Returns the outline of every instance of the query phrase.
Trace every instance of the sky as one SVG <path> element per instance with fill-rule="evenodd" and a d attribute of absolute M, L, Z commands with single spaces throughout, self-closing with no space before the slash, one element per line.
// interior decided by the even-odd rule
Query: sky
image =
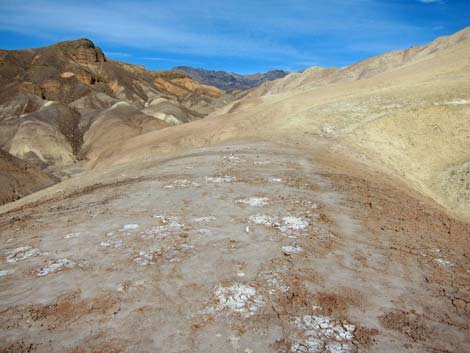
<path fill-rule="evenodd" d="M 58 41 L 82 38 L 89 38 L 98 46 L 102 48 L 106 56 L 118 60 L 141 65 L 153 70 L 167 69 L 182 65 L 247 74 L 276 69 L 298 71 L 312 66 L 341 67 L 384 52 L 427 43 L 439 36 L 451 34 L 470 25 L 470 0 L 285 0 L 179 0 L 91 1 L 87 0 L 75 1 L 20 1 L 0 0 L 0 49 L 21 49 L 45 46 Z"/>

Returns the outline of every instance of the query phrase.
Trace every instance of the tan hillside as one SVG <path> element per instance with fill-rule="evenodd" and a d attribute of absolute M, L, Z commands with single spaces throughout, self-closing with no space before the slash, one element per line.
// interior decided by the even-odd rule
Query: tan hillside
<path fill-rule="evenodd" d="M 37 191 L 55 184 L 57 180 L 50 177 L 36 168 L 4 151 L 0 149 L 0 205 L 14 201 Z"/>
<path fill-rule="evenodd" d="M 123 102 L 118 102 L 109 108 L 100 112 L 86 132 L 83 137 L 83 145 L 81 151 L 81 158 L 88 159 L 93 159 L 97 158 L 103 149 L 116 147 L 124 141 L 142 134 L 143 132 L 162 129 L 170 126 L 163 121 L 144 114 L 130 104 Z"/>
<path fill-rule="evenodd" d="M 287 143 L 304 147 L 312 147 L 320 140 L 350 152 L 387 172 L 400 177 L 412 187 L 427 195 L 462 217 L 469 217 L 469 199 L 461 195 L 468 190 L 468 162 L 470 158 L 470 64 L 470 29 L 467 28 L 451 36 L 440 38 L 426 46 L 386 54 L 380 57 L 372 58 L 340 70 L 311 69 L 301 74 L 293 74 L 272 83 L 265 83 L 258 95 L 256 89 L 248 96 L 212 114 L 209 118 L 169 130 L 151 133 L 136 139 L 128 141 L 117 150 L 110 149 L 89 166 L 98 167 L 133 160 L 136 155 L 146 155 L 155 150 L 170 151 L 225 142 L 252 139 L 261 139 Z M 307 84 L 294 89 L 288 82 L 299 82 L 302 75 Z M 458 185 L 449 185 L 451 180 L 458 180 Z M 275 92 L 268 94 L 270 84 Z M 287 82 L 285 90 L 281 87 Z"/>

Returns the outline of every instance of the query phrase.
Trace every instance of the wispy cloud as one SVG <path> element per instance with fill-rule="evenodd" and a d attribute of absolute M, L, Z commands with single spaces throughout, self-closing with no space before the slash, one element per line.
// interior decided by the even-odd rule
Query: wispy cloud
<path fill-rule="evenodd" d="M 99 4 L 83 2 L 78 4 L 64 2 L 56 3 L 32 1 L 24 2 L 8 2 L 2 3 L 2 13 L 0 17 L 0 29 L 20 32 L 32 35 L 49 36 L 53 33 L 81 36 L 87 35 L 101 41 L 134 47 L 178 53 L 197 54 L 248 56 L 252 54 L 263 55 L 296 55 L 295 49 L 289 46 L 278 43 L 273 39 L 265 38 L 262 42 L 254 38 L 250 39 L 236 33 L 222 33 L 208 31 L 204 28 L 198 29 L 197 21 L 198 10 L 191 11 L 190 8 L 169 8 L 158 3 L 110 2 L 104 2 Z"/>
<path fill-rule="evenodd" d="M 79 3 L 69 0 L 56 1 L 38 0 L 1 0 L 0 31 L 23 34 L 32 37 L 39 37 L 49 42 L 86 36 L 105 48 L 109 56 L 119 58 L 131 58 L 149 62 L 160 62 L 168 65 L 174 62 L 191 64 L 187 60 L 205 62 L 215 66 L 222 62 L 224 66 L 239 66 L 243 63 L 258 63 L 258 67 L 269 67 L 304 66 L 300 63 L 312 62 L 328 66 L 343 65 L 364 56 L 379 54 L 379 50 L 401 49 L 410 45 L 432 39 L 432 30 L 437 22 L 427 24 L 423 21 L 417 21 L 413 11 L 420 11 L 420 19 L 426 11 L 437 7 L 428 6 L 423 10 L 418 1 L 429 3 L 440 0 L 395 1 L 373 0 L 332 0 L 321 2 L 306 0 L 182 0 L 171 2 L 164 0 L 129 0 L 101 1 L 83 0 Z M 446 23 L 439 17 L 439 24 Z"/>

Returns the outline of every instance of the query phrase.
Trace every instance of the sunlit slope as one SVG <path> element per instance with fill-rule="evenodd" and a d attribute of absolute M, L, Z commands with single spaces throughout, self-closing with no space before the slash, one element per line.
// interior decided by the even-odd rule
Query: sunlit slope
<path fill-rule="evenodd" d="M 151 158 L 155 151 L 172 151 L 230 141 L 247 140 L 267 140 L 294 144 L 310 148 L 326 140 L 332 147 L 348 151 L 351 155 L 404 180 L 413 188 L 433 198 L 453 212 L 464 217 L 470 217 L 469 183 L 470 147 L 470 29 L 467 28 L 451 36 L 440 38 L 428 45 L 369 59 L 341 70 L 306 70 L 303 84 L 293 86 L 292 81 L 301 82 L 297 73 L 294 81 L 288 76 L 271 84 L 275 91 L 264 88 L 263 93 L 254 91 L 246 97 L 212 114 L 209 118 L 174 128 L 150 133 L 129 141 L 118 149 L 105 151 L 89 165 L 97 167 L 134 160 L 136 155 Z M 322 74 L 320 82 L 309 76 L 316 73 Z M 291 82 L 283 88 L 280 81 Z"/>

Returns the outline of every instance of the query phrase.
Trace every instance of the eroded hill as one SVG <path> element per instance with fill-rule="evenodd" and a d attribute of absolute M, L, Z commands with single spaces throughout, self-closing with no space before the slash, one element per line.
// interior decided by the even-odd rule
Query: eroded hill
<path fill-rule="evenodd" d="M 140 66 L 115 61 L 107 58 L 102 51 L 87 39 L 58 43 L 44 48 L 10 51 L 0 50 L 0 83 L 2 87 L 0 94 L 0 147 L 11 154 L 42 167 L 49 166 L 61 168 L 71 165 L 79 159 L 86 159 L 91 155 L 98 154 L 103 145 L 112 145 L 132 136 L 173 125 L 200 119 L 230 99 L 222 90 L 196 82 L 181 73 L 166 71 L 149 71 Z"/>

